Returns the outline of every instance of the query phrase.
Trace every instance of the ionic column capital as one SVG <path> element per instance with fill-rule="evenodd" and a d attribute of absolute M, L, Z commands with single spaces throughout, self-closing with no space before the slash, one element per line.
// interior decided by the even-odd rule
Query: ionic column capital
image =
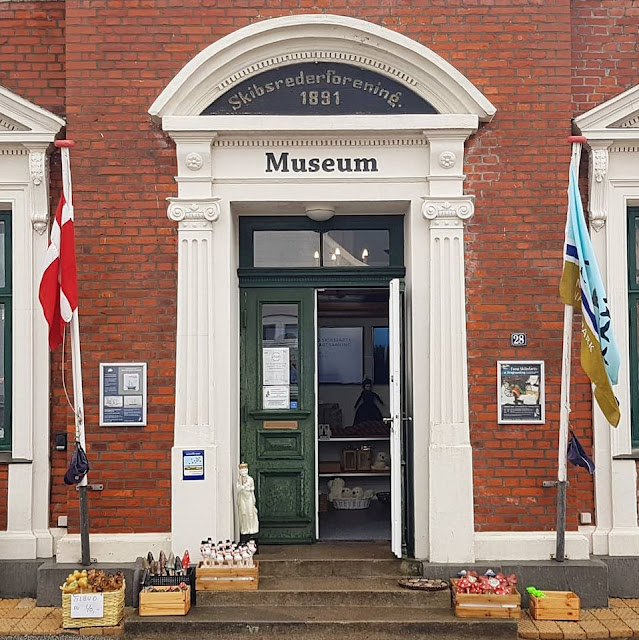
<path fill-rule="evenodd" d="M 423 202 L 422 207 L 422 213 L 425 219 L 431 221 L 431 227 L 457 227 L 463 225 L 463 221 L 471 218 L 474 213 L 474 196 L 465 195 L 463 196 L 452 196 L 448 197 L 438 196 L 426 196 L 422 197 Z"/>
<path fill-rule="evenodd" d="M 218 220 L 220 212 L 219 198 L 168 198 L 167 200 L 170 202 L 167 213 L 169 219 L 180 224 L 180 229 L 203 229 L 210 228 L 212 223 Z"/>

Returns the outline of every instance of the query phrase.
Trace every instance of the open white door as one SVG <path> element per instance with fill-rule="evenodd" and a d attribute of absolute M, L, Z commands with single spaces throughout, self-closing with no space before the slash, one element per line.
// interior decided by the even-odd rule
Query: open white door
<path fill-rule="evenodd" d="M 389 300 L 389 356 L 390 406 L 390 446 L 391 468 L 391 540 L 392 552 L 399 558 L 402 554 L 402 492 L 401 435 L 402 431 L 401 344 L 401 307 L 400 284 L 399 279 L 394 279 L 390 281 Z"/>

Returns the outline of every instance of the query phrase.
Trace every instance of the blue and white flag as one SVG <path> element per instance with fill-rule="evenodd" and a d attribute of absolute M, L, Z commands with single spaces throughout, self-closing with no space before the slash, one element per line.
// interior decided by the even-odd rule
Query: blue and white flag
<path fill-rule="evenodd" d="M 617 383 L 620 363 L 620 357 L 613 332 L 608 301 L 591 242 L 584 216 L 577 180 L 576 168 L 573 161 L 570 166 L 568 197 L 568 214 L 566 228 L 564 254 L 564 264 L 560 287 L 561 298 L 563 302 L 577 308 L 581 307 L 582 319 L 581 364 L 595 388 L 595 397 L 602 411 L 610 424 L 617 427 L 620 419 L 620 409 L 612 388 Z"/>

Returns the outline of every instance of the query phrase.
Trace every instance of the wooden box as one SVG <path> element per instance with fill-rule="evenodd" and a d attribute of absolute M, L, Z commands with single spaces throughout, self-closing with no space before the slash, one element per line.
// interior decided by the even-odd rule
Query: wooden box
<path fill-rule="evenodd" d="M 319 473 L 338 473 L 342 470 L 340 461 L 319 461 Z"/>
<path fill-rule="evenodd" d="M 456 586 L 458 579 L 451 579 L 451 599 L 456 617 L 471 618 L 521 618 L 521 596 L 515 587 L 512 587 L 510 595 L 474 594 L 458 593 Z"/>
<path fill-rule="evenodd" d="M 545 597 L 530 596 L 529 611 L 533 619 L 538 620 L 573 621 L 578 621 L 580 618 L 580 599 L 578 595 L 572 592 L 566 591 L 544 591 Z"/>
<path fill-rule="evenodd" d="M 371 452 L 370 448 L 363 448 L 358 450 L 357 451 L 357 471 L 371 471 Z"/>
<path fill-rule="evenodd" d="M 357 471 L 357 451 L 350 449 L 346 449 L 342 451 L 341 458 L 341 471 Z"/>
<path fill-rule="evenodd" d="M 196 573 L 196 591 L 233 591 L 258 590 L 259 574 L 259 562 L 255 561 L 255 567 L 202 567 L 200 563 L 197 568 Z"/>
<path fill-rule="evenodd" d="M 139 595 L 139 616 L 157 616 L 186 615 L 190 609 L 191 605 L 190 585 L 186 590 L 170 591 L 172 587 L 166 586 L 153 587 L 154 591 L 141 591 Z"/>

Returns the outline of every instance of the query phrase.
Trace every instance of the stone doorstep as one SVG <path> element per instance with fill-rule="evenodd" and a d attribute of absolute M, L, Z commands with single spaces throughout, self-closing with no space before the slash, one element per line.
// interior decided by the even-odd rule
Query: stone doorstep
<path fill-rule="evenodd" d="M 524 611 L 518 625 L 519 637 L 525 640 L 592 640 L 600 638 L 624 638 L 639 637 L 639 606 L 635 609 L 630 606 L 639 604 L 639 599 L 611 599 L 609 609 L 582 610 L 582 619 L 578 622 L 535 621 Z M 0 600 L 0 637 L 20 635 L 44 635 L 119 636 L 125 634 L 124 619 L 117 627 L 88 627 L 77 629 L 62 629 L 61 610 L 54 608 L 36 607 L 33 598 Z M 9 611 L 19 609 L 26 613 L 20 617 L 12 618 L 5 617 Z M 136 610 L 127 607 L 125 618 Z"/>

